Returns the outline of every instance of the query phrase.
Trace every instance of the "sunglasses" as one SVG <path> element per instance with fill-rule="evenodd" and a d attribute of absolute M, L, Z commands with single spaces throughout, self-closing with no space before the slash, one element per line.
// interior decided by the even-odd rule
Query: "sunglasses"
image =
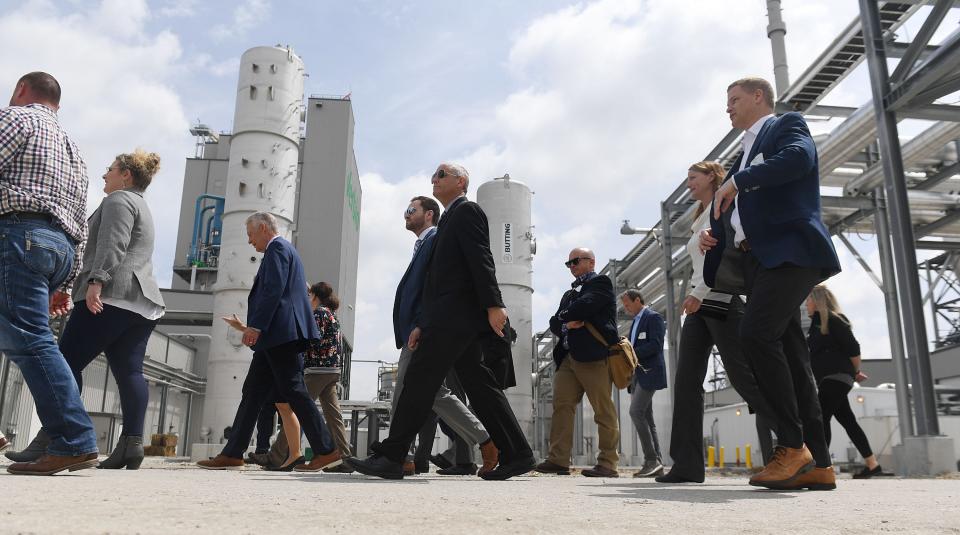
<path fill-rule="evenodd" d="M 565 266 L 569 268 L 574 266 L 578 266 L 581 260 L 591 260 L 591 258 L 589 257 L 576 257 L 574 258 L 569 260 L 565 262 L 564 263 Z"/>
<path fill-rule="evenodd" d="M 410 216 L 416 213 L 417 209 L 417 208 L 413 206 L 409 206 L 404 212 L 404 216 Z"/>
<path fill-rule="evenodd" d="M 439 169 L 432 175 L 432 179 L 442 179 L 448 176 L 454 177 L 458 176 L 443 169 Z"/>

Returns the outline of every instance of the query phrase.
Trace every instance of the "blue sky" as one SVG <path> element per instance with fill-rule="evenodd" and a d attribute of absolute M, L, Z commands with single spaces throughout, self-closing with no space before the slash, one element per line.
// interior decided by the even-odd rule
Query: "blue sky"
<path fill-rule="evenodd" d="M 440 160 L 464 162 L 477 184 L 506 172 L 534 189 L 533 217 L 539 249 L 534 266 L 534 326 L 544 327 L 570 277 L 561 264 L 571 247 L 592 246 L 601 262 L 627 253 L 635 239 L 617 234 L 622 219 L 647 227 L 659 219 L 659 201 L 680 183 L 690 163 L 700 160 L 730 128 L 724 112 L 726 84 L 745 75 L 773 76 L 762 0 L 608 0 L 573 2 L 545 0 L 459 2 L 215 0 L 0 1 L 0 92 L 28 70 L 53 72 L 65 87 L 61 120 L 82 149 L 91 172 L 90 210 L 102 198 L 100 172 L 116 154 L 138 146 L 160 152 L 164 167 L 147 196 L 159 226 L 155 262 L 161 282 L 170 281 L 175 228 L 161 223 L 177 216 L 185 158 L 194 154 L 188 125 L 199 120 L 221 130 L 231 130 L 239 56 L 251 46 L 291 44 L 307 65 L 306 93 L 351 94 L 356 116 L 355 146 L 363 190 L 356 359 L 395 360 L 390 323 L 391 300 L 414 238 L 402 228 L 401 212 L 411 196 L 428 192 L 428 175 Z M 784 0 L 790 75 L 796 77 L 858 13 L 855 0 Z M 890 355 L 880 293 L 845 251 L 839 251 L 846 270 L 835 282 L 862 338 L 865 357 Z M 829 104 L 858 105 L 870 98 L 862 68 L 838 89 Z M 354 398 L 371 398 L 375 393 L 374 367 L 354 369 Z M 877 265 L 873 244 L 866 239 L 864 254 Z"/>

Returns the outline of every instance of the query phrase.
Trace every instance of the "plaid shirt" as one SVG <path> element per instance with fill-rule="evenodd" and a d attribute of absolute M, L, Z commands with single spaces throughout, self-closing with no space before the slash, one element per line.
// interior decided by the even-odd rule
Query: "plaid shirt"
<path fill-rule="evenodd" d="M 42 104 L 30 104 L 26 106 L 14 106 L 0 109 L 0 214 L 16 212 L 50 213 L 54 219 L 76 243 L 76 253 L 71 273 L 61 289 L 68 292 L 81 267 L 81 259 L 87 236 L 86 206 L 88 182 L 86 166 L 76 146 L 61 129 L 55 111 Z"/>

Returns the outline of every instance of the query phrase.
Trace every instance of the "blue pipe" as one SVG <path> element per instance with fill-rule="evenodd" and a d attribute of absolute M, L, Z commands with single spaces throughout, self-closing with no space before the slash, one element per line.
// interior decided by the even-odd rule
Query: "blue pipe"
<path fill-rule="evenodd" d="M 193 265 L 198 259 L 198 243 L 202 226 L 203 214 L 211 208 L 215 210 L 215 214 L 214 218 L 222 225 L 221 219 L 225 203 L 225 197 L 208 194 L 202 194 L 197 197 L 195 208 L 195 216 L 192 237 L 190 252 L 188 259 L 188 264 Z M 214 200 L 214 204 L 211 206 L 202 207 L 204 199 L 209 199 Z"/>

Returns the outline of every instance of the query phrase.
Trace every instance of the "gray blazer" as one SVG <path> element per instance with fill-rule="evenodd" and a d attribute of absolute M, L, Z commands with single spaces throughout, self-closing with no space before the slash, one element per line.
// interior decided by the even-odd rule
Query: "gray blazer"
<path fill-rule="evenodd" d="M 88 220 L 89 234 L 82 260 L 82 268 L 74 285 L 72 298 L 74 302 L 85 300 L 88 280 L 95 279 L 103 283 L 101 297 L 111 298 L 143 303 L 148 301 L 160 306 L 165 306 L 153 273 L 152 256 L 154 249 L 155 228 L 151 213 L 141 191 L 132 188 L 111 192 Z"/>

